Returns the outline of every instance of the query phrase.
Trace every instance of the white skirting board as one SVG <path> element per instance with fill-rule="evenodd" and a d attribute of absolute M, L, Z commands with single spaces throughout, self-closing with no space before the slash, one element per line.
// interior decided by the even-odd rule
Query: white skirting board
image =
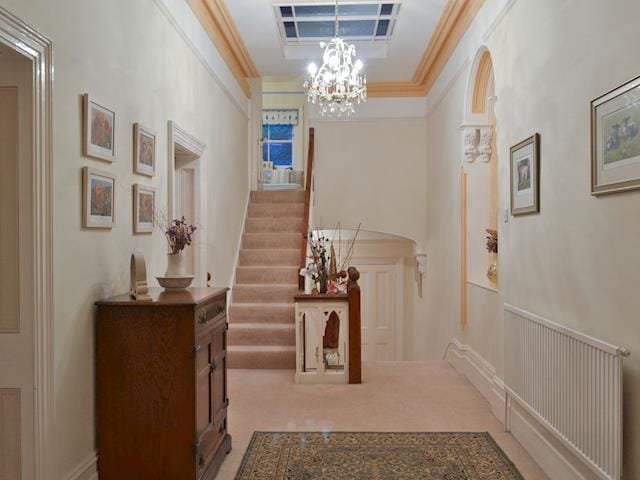
<path fill-rule="evenodd" d="M 90 455 L 84 460 L 75 468 L 62 478 L 65 480 L 98 480 L 98 473 L 97 464 L 98 460 L 97 453 L 95 452 Z"/>
<path fill-rule="evenodd" d="M 596 476 L 570 452 L 562 445 L 535 419 L 516 405 L 512 405 L 511 416 L 511 433 L 551 480 L 597 480 Z M 452 339 L 446 358 L 458 372 L 464 375 L 474 385 L 490 404 L 493 413 L 503 424 L 505 415 L 505 400 L 504 382 L 496 375 L 495 367 L 488 362 L 471 347 L 463 344 L 456 339 Z"/>

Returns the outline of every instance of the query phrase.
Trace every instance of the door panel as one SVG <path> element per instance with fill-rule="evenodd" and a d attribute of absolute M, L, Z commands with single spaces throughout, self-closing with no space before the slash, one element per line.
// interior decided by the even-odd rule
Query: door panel
<path fill-rule="evenodd" d="M 20 393 L 19 389 L 0 388 L 0 478 L 4 480 L 20 480 L 21 476 L 21 467 L 20 463 L 21 455 L 21 430 L 20 426 L 21 420 L 20 397 Z"/>
<path fill-rule="evenodd" d="M 0 176 L 0 225 L 2 225 L 2 248 L 0 248 L 0 333 L 18 333 L 20 329 L 19 320 L 19 262 L 18 239 L 19 233 L 18 216 L 18 87 L 0 87 L 0 168 L 2 172 Z"/>
<path fill-rule="evenodd" d="M 196 224 L 196 173 L 194 167 L 180 166 L 180 162 L 176 161 L 175 184 L 176 218 L 184 216 L 188 223 Z M 185 264 L 188 273 L 192 274 L 196 272 L 194 248 L 187 248 L 185 251 Z"/>
<path fill-rule="evenodd" d="M 395 350 L 397 296 L 396 291 L 396 267 L 392 264 L 360 264 L 353 262 L 361 274 L 359 282 L 361 290 L 362 330 L 362 349 L 364 361 L 389 361 L 397 359 Z"/>

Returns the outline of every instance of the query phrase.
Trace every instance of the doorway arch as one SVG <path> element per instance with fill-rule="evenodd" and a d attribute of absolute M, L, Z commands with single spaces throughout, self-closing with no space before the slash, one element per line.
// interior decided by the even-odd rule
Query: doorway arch
<path fill-rule="evenodd" d="M 492 230 L 498 234 L 498 160 L 495 145 L 496 117 L 494 108 L 496 99 L 493 63 L 491 54 L 487 47 L 481 46 L 476 53 L 470 71 L 466 92 L 463 116 L 463 148 L 464 160 L 461 165 L 461 294 L 461 315 L 460 322 L 463 329 L 467 323 L 467 290 L 469 284 L 497 292 L 498 284 L 491 281 L 487 276 L 489 268 L 497 261 L 497 255 L 486 251 L 486 240 Z"/>

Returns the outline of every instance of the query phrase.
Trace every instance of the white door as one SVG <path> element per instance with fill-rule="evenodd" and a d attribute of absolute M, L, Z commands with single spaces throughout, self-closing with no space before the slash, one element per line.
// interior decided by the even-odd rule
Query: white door
<path fill-rule="evenodd" d="M 193 161 L 189 162 L 182 161 L 176 158 L 175 182 L 175 218 L 185 217 L 187 223 L 193 224 L 197 224 L 197 205 L 196 201 L 197 177 L 197 172 Z M 196 243 L 200 236 L 197 230 L 194 236 L 194 244 L 185 250 L 185 260 L 187 272 L 191 274 L 196 274 L 197 270 L 196 265 L 196 250 L 200 246 Z"/>
<path fill-rule="evenodd" d="M 362 331 L 362 351 L 363 361 L 391 361 L 396 359 L 396 329 L 397 295 L 396 268 L 395 264 L 371 264 L 352 262 L 360 272 L 361 276 L 359 282 L 361 289 Z"/>
<path fill-rule="evenodd" d="M 34 480 L 34 351 L 33 312 L 29 300 L 33 290 L 33 262 L 28 253 L 33 241 L 32 226 L 32 182 L 31 141 L 32 137 L 31 118 L 31 61 L 12 51 L 3 53 L 0 62 L 0 227 L 2 234 L 2 246 L 0 250 L 0 479 L 5 480 Z"/>

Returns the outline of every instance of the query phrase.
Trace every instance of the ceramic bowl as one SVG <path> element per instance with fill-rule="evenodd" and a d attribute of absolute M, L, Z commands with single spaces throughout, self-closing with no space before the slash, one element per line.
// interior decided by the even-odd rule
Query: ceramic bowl
<path fill-rule="evenodd" d="M 182 276 L 180 277 L 156 277 L 161 287 L 162 287 L 166 290 L 184 290 L 190 286 L 195 276 Z"/>

